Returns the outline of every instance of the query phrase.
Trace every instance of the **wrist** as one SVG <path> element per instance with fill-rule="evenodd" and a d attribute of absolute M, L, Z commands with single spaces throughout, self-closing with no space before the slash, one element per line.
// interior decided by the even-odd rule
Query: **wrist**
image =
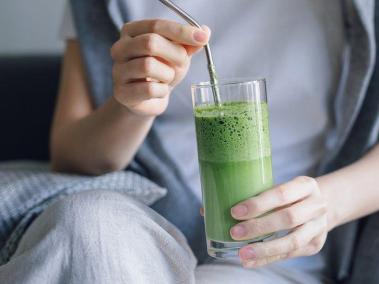
<path fill-rule="evenodd" d="M 113 111 L 128 119 L 132 119 L 136 121 L 137 122 L 149 122 L 153 121 L 156 117 L 155 115 L 151 115 L 139 113 L 136 113 L 120 102 L 118 100 L 115 96 L 111 96 L 110 103 Z"/>
<path fill-rule="evenodd" d="M 328 182 L 329 178 L 327 176 L 323 176 L 316 178 L 316 180 L 321 192 L 327 205 L 327 213 L 328 231 L 330 231 L 336 227 L 337 227 L 339 223 L 338 204 L 336 204 L 336 199 L 334 195 L 334 191 L 330 188 L 330 183 Z"/>

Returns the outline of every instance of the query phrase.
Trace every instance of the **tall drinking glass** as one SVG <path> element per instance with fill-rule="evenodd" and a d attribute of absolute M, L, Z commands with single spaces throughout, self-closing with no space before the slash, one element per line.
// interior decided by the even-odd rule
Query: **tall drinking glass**
<path fill-rule="evenodd" d="M 214 101 L 212 85 L 208 83 L 202 83 L 192 86 L 192 92 L 196 129 L 203 201 L 205 212 L 205 223 L 207 238 L 208 255 L 215 257 L 224 258 L 237 255 L 238 249 L 250 243 L 264 240 L 266 236 L 242 242 L 234 241 L 230 235 L 230 228 L 238 222 L 231 217 L 231 208 L 238 203 L 254 196 L 270 188 L 273 184 L 270 140 L 269 131 L 269 119 L 266 90 L 266 84 L 264 79 L 258 80 L 246 80 L 220 81 L 217 86 L 220 93 L 221 105 Z"/>

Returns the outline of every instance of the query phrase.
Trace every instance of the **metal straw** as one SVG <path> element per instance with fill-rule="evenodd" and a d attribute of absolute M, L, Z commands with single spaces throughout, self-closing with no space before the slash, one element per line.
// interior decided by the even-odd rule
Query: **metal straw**
<path fill-rule="evenodd" d="M 208 69 L 210 77 L 210 82 L 211 82 L 214 100 L 216 105 L 221 105 L 221 101 L 219 92 L 217 75 L 213 59 L 211 50 L 209 44 L 208 44 L 204 46 L 206 54 L 208 65 Z M 201 29 L 201 27 L 199 23 L 191 16 L 186 12 L 175 4 L 169 0 L 159 0 L 159 1 L 172 10 L 178 15 L 188 22 L 191 25 L 197 27 Z"/>

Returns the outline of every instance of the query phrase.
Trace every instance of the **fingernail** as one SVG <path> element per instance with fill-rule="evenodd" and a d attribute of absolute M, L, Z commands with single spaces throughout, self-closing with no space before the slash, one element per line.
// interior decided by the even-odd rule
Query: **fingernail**
<path fill-rule="evenodd" d="M 240 249 L 239 254 L 241 258 L 241 259 L 246 260 L 254 260 L 256 258 L 256 254 L 255 252 L 252 248 L 248 247 Z"/>
<path fill-rule="evenodd" d="M 194 39 L 199 42 L 205 42 L 207 38 L 207 34 L 203 31 L 199 30 L 200 31 L 196 31 L 194 34 Z"/>
<path fill-rule="evenodd" d="M 235 226 L 231 229 L 231 233 L 233 237 L 240 238 L 244 237 L 246 234 L 247 233 L 245 228 L 243 226 L 239 225 L 236 226 Z"/>
<path fill-rule="evenodd" d="M 248 209 L 246 205 L 238 205 L 234 207 L 231 210 L 232 215 L 235 217 L 242 217 L 246 215 L 247 215 L 248 211 Z"/>

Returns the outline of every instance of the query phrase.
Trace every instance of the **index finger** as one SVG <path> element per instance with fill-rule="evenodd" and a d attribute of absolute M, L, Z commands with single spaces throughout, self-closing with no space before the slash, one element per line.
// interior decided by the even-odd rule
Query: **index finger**
<path fill-rule="evenodd" d="M 270 241 L 251 244 L 244 247 L 239 250 L 239 255 L 243 262 L 244 263 L 251 261 L 252 255 L 256 263 L 259 263 L 266 258 L 283 255 L 286 255 L 286 258 L 291 258 L 295 256 L 304 256 L 313 254 L 317 252 L 322 244 L 318 245 L 310 254 L 308 248 L 309 244 L 314 238 L 318 238 L 320 235 L 324 234 L 323 229 L 324 228 L 323 223 L 326 221 L 322 218 L 318 218 L 300 226 L 295 230 L 284 236 Z"/>
<path fill-rule="evenodd" d="M 237 220 L 246 220 L 258 217 L 268 212 L 281 207 L 286 206 L 301 200 L 312 194 L 318 194 L 319 188 L 315 179 L 308 177 L 298 177 L 290 181 L 273 188 L 257 196 L 244 201 L 233 207 L 231 211 L 232 216 Z"/>
<path fill-rule="evenodd" d="M 178 43 L 187 45 L 192 46 L 203 46 L 208 42 L 210 34 L 207 28 L 203 30 L 193 26 L 180 24 L 173 21 L 156 19 L 157 20 L 147 20 L 137 21 L 126 23 L 122 29 L 121 34 L 126 35 L 131 37 L 135 37 L 143 34 L 152 33 L 156 33 L 170 40 Z"/>

